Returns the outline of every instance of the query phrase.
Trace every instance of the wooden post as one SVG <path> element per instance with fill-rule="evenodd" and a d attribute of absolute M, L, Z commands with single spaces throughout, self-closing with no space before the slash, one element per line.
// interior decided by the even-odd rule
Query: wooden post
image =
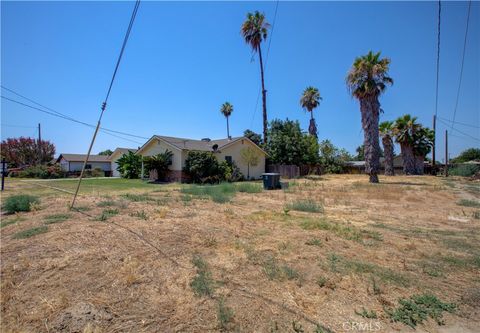
<path fill-rule="evenodd" d="M 5 158 L 2 158 L 2 162 L 1 160 L 2 165 L 2 169 L 1 174 L 2 172 L 1 179 L 1 191 L 5 190 L 4 189 L 4 182 L 6 171 L 6 162 Z"/>
<path fill-rule="evenodd" d="M 445 176 L 448 177 L 448 166 L 449 162 L 448 157 L 448 130 L 445 130 Z"/>
<path fill-rule="evenodd" d="M 41 138 L 41 126 L 39 122 L 38 125 L 38 155 L 39 153 L 38 160 L 39 166 L 42 162 L 42 155 Z"/>
<path fill-rule="evenodd" d="M 435 166 L 436 162 L 435 160 L 436 156 L 435 152 L 436 138 L 436 115 L 434 115 L 433 118 L 433 129 L 434 135 L 432 149 L 432 170 L 435 175 Z"/>

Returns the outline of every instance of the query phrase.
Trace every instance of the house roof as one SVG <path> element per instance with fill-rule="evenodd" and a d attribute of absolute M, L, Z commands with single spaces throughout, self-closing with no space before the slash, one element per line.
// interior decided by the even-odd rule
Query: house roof
<path fill-rule="evenodd" d="M 111 157 L 118 153 L 121 155 L 126 154 L 131 151 L 131 152 L 135 153 L 137 150 L 138 149 L 130 148 L 116 148 L 110 156 L 109 154 L 109 160 L 111 160 Z"/>
<path fill-rule="evenodd" d="M 86 157 L 86 154 L 60 154 L 58 158 L 57 157 L 57 162 L 59 162 L 62 158 L 63 156 L 63 159 L 69 162 L 84 162 Z M 102 155 L 90 155 L 88 161 L 89 162 L 110 162 L 109 157 L 110 156 Z"/>
<path fill-rule="evenodd" d="M 142 150 L 146 145 L 154 139 L 157 139 L 163 141 L 177 149 L 182 150 L 209 151 L 214 151 L 213 146 L 217 145 L 216 151 L 221 149 L 242 139 L 252 141 L 245 137 L 237 137 L 220 139 L 208 140 L 199 140 L 183 138 L 164 136 L 159 135 L 155 135 L 147 141 L 142 147 L 138 149 L 138 152 Z M 262 149 L 252 142 L 259 149 L 264 153 L 265 153 Z"/>
<path fill-rule="evenodd" d="M 242 138 L 243 137 L 237 137 L 229 139 L 228 138 L 222 139 L 208 140 L 210 141 L 204 140 L 198 140 L 192 139 L 180 138 L 165 136 L 156 135 L 154 136 L 180 149 L 185 150 L 212 151 L 215 144 L 217 145 L 219 149 L 227 144 Z"/>

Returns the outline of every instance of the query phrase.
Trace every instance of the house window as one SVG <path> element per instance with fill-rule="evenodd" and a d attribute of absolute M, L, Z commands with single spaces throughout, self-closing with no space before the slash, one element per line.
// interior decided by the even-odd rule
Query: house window
<path fill-rule="evenodd" d="M 232 161 L 232 156 L 225 156 L 225 161 L 227 161 L 227 163 L 232 164 L 233 160 Z"/>
<path fill-rule="evenodd" d="M 92 169 L 92 168 L 91 164 L 86 164 L 85 169 L 88 170 Z"/>

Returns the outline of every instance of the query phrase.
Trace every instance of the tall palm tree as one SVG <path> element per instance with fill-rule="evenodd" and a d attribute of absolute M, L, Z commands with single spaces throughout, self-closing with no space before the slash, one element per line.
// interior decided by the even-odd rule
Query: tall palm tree
<path fill-rule="evenodd" d="M 226 103 L 222 104 L 220 111 L 226 118 L 227 122 L 227 138 L 230 139 L 229 128 L 229 118 L 233 111 L 233 105 L 228 102 L 224 102 Z"/>
<path fill-rule="evenodd" d="M 371 183 L 378 183 L 378 171 L 380 166 L 379 157 L 380 153 L 379 138 L 379 120 L 380 106 L 379 97 L 385 90 L 388 84 L 393 84 L 393 79 L 388 76 L 390 59 L 386 58 L 380 59 L 380 52 L 374 53 L 371 51 L 366 55 L 356 58 L 347 76 L 346 81 L 349 90 L 353 96 L 359 100 L 362 123 L 362 127 L 364 132 L 365 160 L 365 171 L 369 175 Z"/>
<path fill-rule="evenodd" d="M 415 137 L 415 133 L 420 130 L 420 124 L 417 123 L 417 117 L 413 117 L 408 114 L 400 117 L 395 121 L 394 128 L 395 141 L 400 144 L 403 163 L 403 170 L 406 175 L 411 175 L 416 174 L 414 150 Z"/>
<path fill-rule="evenodd" d="M 261 78 L 262 91 L 263 113 L 263 140 L 266 144 L 267 136 L 267 121 L 266 94 L 265 86 L 264 81 L 264 75 L 263 62 L 261 48 L 261 42 L 267 38 L 267 33 L 270 26 L 266 20 L 264 14 L 257 11 L 254 13 L 248 13 L 245 21 L 242 25 L 241 29 L 241 33 L 244 38 L 246 43 L 249 44 L 254 52 L 258 52 L 260 64 Z"/>
<path fill-rule="evenodd" d="M 322 98 L 318 89 L 312 86 L 308 86 L 304 91 L 301 97 L 300 102 L 301 106 L 309 112 L 310 112 L 311 116 L 309 128 L 309 133 L 317 138 L 317 129 L 315 121 L 313 115 L 313 110 L 318 107 Z"/>
<path fill-rule="evenodd" d="M 394 151 L 394 146 L 392 137 L 393 137 L 393 121 L 385 121 L 379 124 L 379 130 L 384 150 L 384 154 L 385 158 L 384 157 L 385 175 L 388 176 L 394 176 L 394 167 L 393 163 Z"/>

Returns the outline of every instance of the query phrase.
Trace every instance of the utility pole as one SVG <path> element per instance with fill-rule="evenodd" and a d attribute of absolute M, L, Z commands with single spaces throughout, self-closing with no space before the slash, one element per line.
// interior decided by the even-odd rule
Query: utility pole
<path fill-rule="evenodd" d="M 1 180 L 1 191 L 5 190 L 4 189 L 4 182 L 7 169 L 6 167 L 7 163 L 5 159 L 6 158 L 2 158 L 1 165 L 2 163 Z"/>
<path fill-rule="evenodd" d="M 445 176 L 448 177 L 448 166 L 449 162 L 448 157 L 448 130 L 445 130 Z"/>
<path fill-rule="evenodd" d="M 435 165 L 436 163 L 435 158 L 436 158 L 435 154 L 436 136 L 436 115 L 434 115 L 433 118 L 433 130 L 434 134 L 432 150 L 432 168 L 433 174 L 436 174 L 435 169 Z"/>
<path fill-rule="evenodd" d="M 38 163 L 41 164 L 42 162 L 42 155 L 41 138 L 41 125 L 42 124 L 38 123 L 38 154 L 39 154 L 38 159 L 39 159 Z"/>

